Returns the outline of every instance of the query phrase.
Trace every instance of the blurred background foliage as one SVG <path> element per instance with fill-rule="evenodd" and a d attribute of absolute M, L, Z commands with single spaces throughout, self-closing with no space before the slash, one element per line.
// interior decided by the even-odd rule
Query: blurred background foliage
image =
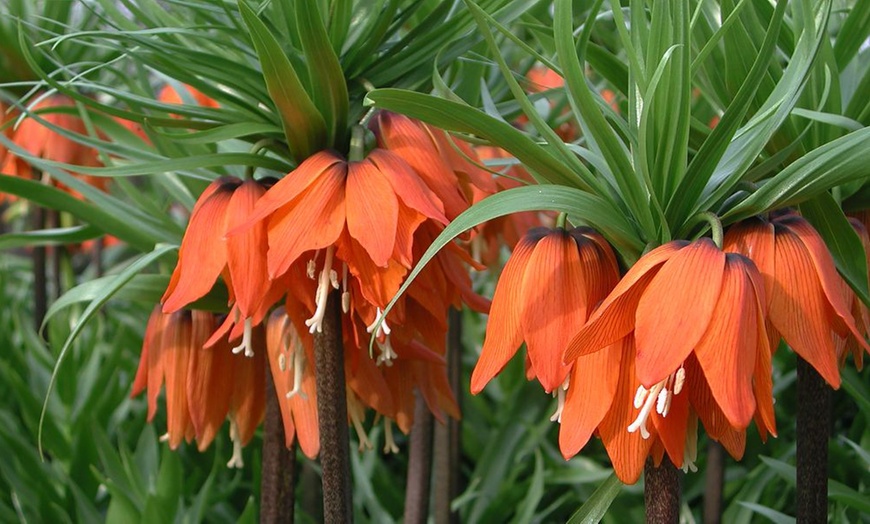
<path fill-rule="evenodd" d="M 188 445 L 173 453 L 158 441 L 165 413 L 145 424 L 145 398 L 128 398 L 148 314 L 166 286 L 172 259 L 153 247 L 179 243 L 188 210 L 208 181 L 224 174 L 241 175 L 249 164 L 266 174 L 281 175 L 297 164 L 292 152 L 270 143 L 266 155 L 248 154 L 251 144 L 286 135 L 278 111 L 261 109 L 271 98 L 235 2 L 216 0 L 43 0 L 9 0 L 0 5 L 0 99 L 22 110 L 48 89 L 73 97 L 77 113 L 92 123 L 87 134 L 55 131 L 100 150 L 102 166 L 80 171 L 113 180 L 106 193 L 68 174 L 72 166 L 31 158 L 33 164 L 84 195 L 82 201 L 35 183 L 3 180 L 0 189 L 23 198 L 2 203 L 0 292 L 0 447 L 7 451 L 0 472 L 0 522 L 256 522 L 260 437 L 245 449 L 246 468 L 234 471 L 225 467 L 233 447 L 225 430 L 203 454 Z M 611 474 L 606 454 L 598 441 L 566 463 L 556 447 L 557 426 L 549 421 L 556 402 L 525 380 L 522 359 L 514 359 L 480 396 L 468 395 L 469 376 L 480 350 L 486 318 L 466 311 L 463 322 L 461 496 L 453 502 L 463 522 L 565 522 Z M 324 13 L 333 5 L 349 6 L 351 15 L 331 35 L 348 85 L 348 121 L 358 121 L 368 110 L 362 102 L 371 87 L 401 87 L 463 101 L 502 121 L 515 122 L 522 112 L 462 2 L 417 1 L 323 2 Z M 868 2 L 834 1 L 824 42 L 798 106 L 770 138 L 753 168 L 759 177 L 846 133 L 870 125 L 870 8 Z M 774 361 L 779 437 L 763 443 L 751 432 L 743 461 L 726 460 L 724 522 L 794 522 L 795 362 L 793 353 L 779 350 Z M 753 64 L 741 59 L 741 49 L 759 49 L 772 8 L 767 1 L 689 2 L 697 14 L 696 31 L 707 38 L 721 29 L 722 12 L 740 12 L 697 72 L 689 143 L 700 145 Z M 843 387 L 835 393 L 830 448 L 830 516 L 835 522 L 870 522 L 870 370 L 855 371 L 850 362 L 843 372 Z M 541 89 L 527 75 L 534 65 L 555 55 L 551 1 L 478 1 L 479 6 L 511 30 L 496 35 L 500 50 L 541 116 L 556 129 L 574 119 L 561 89 Z M 359 522 L 389 522 L 402 520 L 408 441 L 399 437 L 400 454 L 353 453 L 354 510 Z M 590 81 L 614 98 L 603 103 L 613 122 L 628 112 L 628 75 L 612 16 L 603 14 L 592 35 L 587 58 L 595 70 Z M 50 295 L 63 299 L 48 311 L 49 320 L 40 332 L 34 324 L 32 253 L 40 245 L 55 258 Z M 269 31 L 282 37 L 287 55 L 309 85 L 293 20 L 284 10 L 290 3 L 273 1 L 259 7 Z M 297 487 L 297 521 L 319 522 L 318 468 L 299 454 L 302 471 Z M 643 520 L 643 484 L 623 487 L 602 521 L 614 523 Z M 699 452 L 698 472 L 683 476 L 683 516 L 686 522 L 702 522 L 705 455 Z M 778 53 L 751 107 L 761 109 L 800 33 L 794 27 L 779 34 Z M 190 85 L 221 102 L 218 108 L 197 106 L 185 93 L 183 107 L 157 99 L 163 85 Z M 57 225 L 32 235 L 28 200 L 59 210 Z M 866 209 L 870 193 L 861 182 L 834 190 L 852 210 Z M 100 238 L 105 233 L 122 239 L 121 245 L 81 248 L 70 244 Z M 478 290 L 490 297 L 498 268 L 474 276 Z M 56 371 L 55 386 L 46 403 L 41 458 L 37 447 L 40 417 L 51 377 Z M 574 1 L 578 24 L 596 2 Z M 218 310 L 225 301 L 217 291 L 203 305 Z M 786 22 L 797 23 L 800 1 Z M 381 428 L 367 421 L 376 443 Z M 148 270 L 126 273 L 139 262 Z M 533 125 L 523 128 L 539 140 Z"/>

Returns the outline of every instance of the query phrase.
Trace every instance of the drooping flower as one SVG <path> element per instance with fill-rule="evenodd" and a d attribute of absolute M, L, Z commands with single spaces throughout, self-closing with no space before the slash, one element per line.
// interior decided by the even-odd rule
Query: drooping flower
<path fill-rule="evenodd" d="M 265 402 L 263 383 L 264 369 L 264 334 L 261 328 L 255 331 L 254 344 L 260 348 L 259 356 L 252 359 L 233 354 L 226 341 L 212 348 L 205 348 L 204 344 L 216 325 L 214 316 L 210 313 L 184 310 L 165 315 L 158 306 L 152 313 L 147 326 L 139 365 L 132 389 L 132 397 L 147 389 L 148 420 L 152 420 L 156 412 L 158 395 L 164 383 L 167 415 L 167 431 L 163 439 L 168 441 L 171 449 L 176 449 L 181 442 L 196 438 L 199 449 L 206 449 L 225 419 L 230 418 L 231 436 L 235 444 L 234 453 L 230 465 L 241 466 L 241 447 L 248 443 L 263 417 Z"/>
<path fill-rule="evenodd" d="M 187 85 L 183 86 L 187 93 L 183 96 L 172 84 L 168 84 L 163 87 L 158 95 L 158 101 L 170 104 L 185 104 L 185 96 L 203 107 L 215 108 L 219 107 L 218 102 L 195 88 Z"/>
<path fill-rule="evenodd" d="M 762 275 L 768 303 L 768 319 L 773 332 L 772 340 L 778 340 L 780 336 L 834 388 L 839 387 L 840 383 L 836 338 L 851 338 L 864 349 L 870 350 L 852 315 L 852 305 L 845 294 L 842 279 L 836 271 L 833 259 L 818 232 L 803 218 L 795 214 L 787 214 L 768 220 L 758 218 L 749 219 L 731 227 L 725 236 L 724 245 L 726 250 L 742 253 L 754 261 Z"/>
<path fill-rule="evenodd" d="M 166 313 L 175 311 L 202 297 L 211 290 L 219 276 L 223 275 L 230 291 L 231 312 L 222 326 L 210 340 L 211 345 L 233 328 L 229 339 L 243 338 L 237 349 L 251 355 L 251 329 L 263 321 L 269 309 L 283 294 L 283 288 L 269 279 L 266 273 L 266 230 L 264 224 L 257 224 L 236 235 L 226 237 L 227 230 L 246 221 L 251 214 L 257 200 L 265 193 L 268 182 L 223 177 L 210 184 L 199 198 L 194 208 L 179 250 L 179 259 L 163 298 L 163 309 Z"/>
<path fill-rule="evenodd" d="M 38 117 L 28 116 L 22 119 L 16 128 L 11 131 L 10 139 L 19 147 L 34 157 L 75 166 L 96 167 L 101 165 L 97 152 L 94 148 L 84 145 L 54 131 L 50 126 L 54 126 L 76 134 L 87 135 L 88 131 L 83 120 L 74 114 L 75 103 L 70 99 L 62 95 L 52 95 L 42 99 L 29 110 L 39 113 Z M 34 177 L 33 169 L 27 161 L 10 150 L 4 156 L 0 169 L 2 173 L 29 179 Z M 105 191 L 109 178 L 87 175 L 79 175 L 79 177 L 98 189 Z M 54 184 L 81 199 L 80 193 L 55 180 Z"/>
<path fill-rule="evenodd" d="M 862 340 L 866 340 L 870 330 L 870 311 L 844 279 L 841 279 L 841 286 L 847 303 L 851 304 L 851 311 Z M 843 367 L 847 355 L 851 354 L 856 367 L 860 371 L 863 367 L 863 361 L 864 351 L 854 336 L 836 337 L 839 365 Z M 870 235 L 862 222 L 858 218 L 849 217 L 849 221 L 860 239 L 864 249 L 866 259 L 870 261 Z M 870 263 L 868 261 L 868 280 L 870 280 Z"/>
<path fill-rule="evenodd" d="M 757 412 L 770 432 L 775 431 L 771 393 L 764 375 L 770 375 L 770 350 L 764 321 L 767 301 L 761 275 L 750 259 L 738 254 L 725 254 L 707 238 L 695 242 L 673 241 L 648 252 L 632 267 L 571 341 L 565 353 L 565 362 L 612 345 L 630 335 L 634 337 L 637 388 L 634 405 L 638 415 L 627 429 L 650 435 L 649 420 L 654 413 L 664 418 L 678 406 L 688 407 L 694 397 L 688 393 L 689 404 L 679 394 L 701 377 L 689 377 L 690 373 L 702 373 L 718 408 L 733 429 L 744 430 Z M 657 430 L 674 464 L 681 463 L 686 436 L 687 412 L 659 425 Z M 708 403 L 691 404 L 703 422 L 711 408 Z"/>
<path fill-rule="evenodd" d="M 572 367 L 562 363 L 562 352 L 579 326 L 583 325 L 594 307 L 618 280 L 618 269 L 614 255 L 601 236 L 586 227 L 571 230 L 539 228 L 532 230 L 518 243 L 497 284 L 481 356 L 472 374 L 471 389 L 476 395 L 502 369 L 525 340 L 532 373 L 548 393 L 563 386 Z"/>

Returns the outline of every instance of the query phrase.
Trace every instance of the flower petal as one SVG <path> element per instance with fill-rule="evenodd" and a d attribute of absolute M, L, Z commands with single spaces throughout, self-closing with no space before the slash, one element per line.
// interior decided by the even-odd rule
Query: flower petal
<path fill-rule="evenodd" d="M 573 370 L 562 414 L 559 435 L 559 448 L 566 459 L 578 453 L 587 443 L 611 407 L 615 396 L 619 377 L 620 362 L 623 351 L 623 343 L 619 342 L 600 351 L 579 357 L 573 364 Z"/>
<path fill-rule="evenodd" d="M 765 301 L 762 302 L 766 314 L 774 283 L 775 265 L 775 254 L 774 225 L 758 218 L 751 218 L 730 227 L 723 239 L 723 251 L 739 253 L 751 259 L 763 277 Z"/>
<path fill-rule="evenodd" d="M 504 368 L 507 363 L 516 353 L 522 342 L 520 315 L 522 300 L 522 285 L 524 273 L 537 241 L 542 233 L 533 236 L 530 231 L 517 245 L 497 282 L 486 330 L 482 351 L 471 377 L 471 393 L 476 394 L 480 393 L 487 383 Z"/>
<path fill-rule="evenodd" d="M 345 194 L 346 164 L 340 163 L 330 167 L 317 178 L 306 191 L 293 200 L 292 204 L 275 212 L 271 217 L 268 224 L 268 268 L 270 278 L 274 278 L 286 272 L 296 259 L 304 252 L 323 248 L 335 243 L 345 226 L 346 219 L 345 208 Z"/>
<path fill-rule="evenodd" d="M 401 200 L 404 205 L 436 221 L 445 225 L 449 222 L 443 211 L 443 205 L 437 195 L 424 183 L 413 169 L 399 156 L 387 150 L 381 149 L 374 149 L 367 158 L 375 164 L 389 182 L 395 193 Z"/>
<path fill-rule="evenodd" d="M 731 253 L 727 255 L 720 295 L 708 327 L 695 348 L 695 354 L 702 368 L 712 393 L 731 425 L 738 429 L 745 429 L 751 421 L 756 408 L 756 402 L 753 392 L 753 372 L 755 368 L 758 342 L 758 319 L 757 309 L 758 299 L 748 271 L 757 271 L 749 260 L 738 254 Z"/>
<path fill-rule="evenodd" d="M 547 393 L 562 385 L 570 370 L 570 365 L 562 364 L 561 355 L 574 334 L 587 318 L 586 287 L 577 245 L 574 239 L 563 229 L 556 229 L 539 241 L 527 263 L 522 282 L 520 325 L 537 378 Z"/>
<path fill-rule="evenodd" d="M 636 365 L 639 381 L 648 389 L 678 369 L 707 329 L 721 290 L 725 255 L 710 239 L 703 238 L 685 247 L 666 262 L 644 292 L 637 305 L 635 335 L 638 352 Z"/>
<path fill-rule="evenodd" d="M 585 325 L 572 339 L 563 356 L 563 361 L 569 362 L 584 354 L 591 353 L 616 342 L 630 333 L 635 328 L 635 314 L 638 303 L 645 289 L 659 270 L 661 265 L 688 244 L 684 241 L 673 241 L 654 249 L 642 257 L 626 274 L 593 313 Z"/>
<path fill-rule="evenodd" d="M 375 164 L 368 160 L 349 163 L 346 187 L 346 207 L 348 232 L 367 252 L 376 266 L 385 267 L 392 254 L 395 244 L 399 205 L 393 188 Z"/>
<path fill-rule="evenodd" d="M 266 224 L 260 222 L 242 233 L 227 238 L 227 264 L 231 279 L 234 297 L 242 318 L 250 318 L 254 316 L 268 292 L 270 287 L 267 270 L 267 253 L 268 249 Z M 258 199 L 265 193 L 265 189 L 258 183 L 252 180 L 247 180 L 235 191 L 227 209 L 227 221 L 230 226 L 243 222 L 251 215 Z"/>
<path fill-rule="evenodd" d="M 832 387 L 839 388 L 840 380 L 834 344 L 828 319 L 829 302 L 824 293 L 813 261 L 804 244 L 795 232 L 786 227 L 778 226 L 776 230 L 776 272 L 769 313 L 769 318 L 775 328 L 795 351 L 815 368 Z"/>

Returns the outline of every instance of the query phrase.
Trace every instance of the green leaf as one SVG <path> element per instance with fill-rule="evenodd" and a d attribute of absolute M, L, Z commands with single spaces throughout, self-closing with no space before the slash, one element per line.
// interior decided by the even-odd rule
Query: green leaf
<path fill-rule="evenodd" d="M 535 466 L 528 492 L 518 507 L 513 522 L 520 524 L 526 523 L 532 521 L 537 507 L 544 495 L 544 473 L 543 460 L 540 452 L 537 448 L 535 451 Z"/>
<path fill-rule="evenodd" d="M 154 245 L 166 233 L 147 229 L 145 224 L 141 223 L 132 224 L 102 208 L 87 202 L 80 200 L 61 190 L 44 184 L 38 181 L 0 174 L 0 191 L 10 193 L 29 200 L 44 207 L 68 212 L 77 218 L 142 250 L 150 250 Z"/>
<path fill-rule="evenodd" d="M 776 524 L 795 524 L 796 520 L 795 518 L 767 507 L 759 504 L 740 501 L 737 501 L 740 505 L 758 514 L 768 518 L 772 522 Z"/>
<path fill-rule="evenodd" d="M 0 235 L 0 249 L 9 249 L 26 246 L 44 246 L 53 245 L 76 244 L 98 237 L 102 234 L 101 230 L 92 226 L 73 226 L 75 227 L 39 230 L 20 233 L 9 233 L 4 235 Z"/>
<path fill-rule="evenodd" d="M 56 381 L 60 367 L 70 348 L 87 323 L 104 304 L 120 289 L 149 265 L 171 251 L 176 250 L 175 246 L 162 245 L 157 247 L 151 252 L 141 257 L 119 274 L 113 278 L 112 282 L 105 286 L 88 305 L 65 341 L 58 355 L 57 361 L 52 372 L 39 420 L 37 442 L 39 452 L 42 456 L 42 432 L 44 419 L 46 414 L 53 387 Z"/>
<path fill-rule="evenodd" d="M 331 43 L 317 6 L 318 2 L 307 0 L 296 0 L 295 6 L 298 34 L 306 58 L 314 103 L 325 120 L 327 133 L 327 144 L 331 147 L 343 149 L 346 144 L 348 104 L 348 92 L 343 70 Z"/>
<path fill-rule="evenodd" d="M 864 128 L 823 145 L 804 155 L 774 176 L 746 199 L 730 210 L 723 216 L 729 223 L 771 210 L 798 204 L 815 196 L 833 187 L 857 180 L 866 180 L 870 175 L 870 128 Z"/>
<path fill-rule="evenodd" d="M 442 248 L 466 230 L 489 220 L 517 212 L 543 210 L 549 210 L 567 213 L 572 223 L 585 223 L 598 230 L 622 254 L 627 266 L 631 266 L 636 260 L 644 246 L 634 233 L 632 226 L 619 211 L 611 207 L 601 198 L 574 188 L 548 185 L 538 185 L 515 188 L 497 193 L 475 204 L 457 217 L 440 233 L 420 259 L 380 318 L 381 322 L 385 318 L 399 298 L 408 288 L 423 269 Z"/>
<path fill-rule="evenodd" d="M 614 473 L 605 481 L 599 486 L 588 500 L 569 519 L 568 524 L 595 524 L 601 521 L 610 507 L 613 501 L 623 488 L 623 484 L 619 480 Z"/>
<path fill-rule="evenodd" d="M 418 119 L 442 129 L 477 135 L 505 149 L 545 180 L 552 183 L 573 187 L 577 187 L 584 183 L 574 172 L 569 169 L 558 159 L 544 150 L 528 136 L 507 123 L 492 117 L 480 110 L 457 102 L 441 99 L 430 95 L 397 89 L 378 89 L 366 94 L 366 104 L 393 111 Z"/>
<path fill-rule="evenodd" d="M 239 0 L 239 8 L 243 19 L 248 29 L 261 64 L 268 92 L 279 111 L 290 151 L 298 162 L 303 160 L 315 152 L 327 146 L 327 135 L 326 124 L 323 117 L 305 90 L 295 70 L 277 40 L 244 0 Z"/>
<path fill-rule="evenodd" d="M 870 3 L 858 1 L 853 3 L 848 16 L 843 24 L 839 29 L 836 40 L 834 44 L 834 52 L 838 68 L 841 72 L 857 54 L 861 46 L 870 35 Z"/>
<path fill-rule="evenodd" d="M 800 204 L 800 212 L 815 228 L 824 240 L 833 258 L 840 273 L 853 289 L 859 298 L 870 308 L 870 289 L 867 276 L 867 261 L 863 243 L 850 223 L 837 202 L 829 192 L 822 192 L 817 196 Z"/>

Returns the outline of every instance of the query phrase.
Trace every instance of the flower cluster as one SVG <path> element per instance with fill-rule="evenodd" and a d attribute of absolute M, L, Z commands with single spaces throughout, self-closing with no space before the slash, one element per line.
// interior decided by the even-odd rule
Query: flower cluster
<path fill-rule="evenodd" d="M 168 335 L 147 335 L 134 393 L 147 388 L 151 407 L 165 378 L 169 419 L 182 420 L 167 428 L 171 446 L 194 437 L 202 448 L 214 437 L 200 429 L 201 412 L 220 420 L 229 417 L 234 440 L 244 445 L 263 413 L 262 403 L 249 402 L 244 425 L 219 395 L 191 396 L 209 383 L 202 373 L 239 378 L 224 368 L 266 357 L 276 388 L 289 446 L 297 438 L 305 455 L 314 456 L 319 450 L 313 347 L 314 335 L 322 331 L 330 295 L 340 302 L 349 419 L 358 432 L 360 448 L 372 447 L 362 426 L 369 408 L 385 418 L 386 451 L 394 450 L 392 424 L 407 434 L 413 422 L 416 389 L 436 418 L 459 417 L 459 408 L 447 381 L 445 356 L 448 309 L 464 303 L 479 311 L 487 311 L 490 303 L 473 292 L 468 267 L 482 268 L 460 244 L 452 244 L 436 256 L 385 318 L 384 312 L 406 276 L 447 223 L 477 200 L 500 189 L 472 149 L 442 132 L 403 116 L 381 112 L 369 124 L 377 145 L 360 158 L 347 158 L 335 151 L 317 151 L 280 180 L 220 178 L 211 183 L 197 200 L 179 250 L 177 262 L 154 325 L 175 325 L 206 314 L 213 328 L 205 335 L 188 339 L 184 354 L 156 363 L 154 355 L 175 354 L 163 341 Z M 221 280 L 229 292 L 229 314 L 218 321 L 212 315 L 184 310 L 208 293 Z M 230 385 L 222 394 L 244 388 L 263 390 L 263 375 Z M 375 355 L 369 355 L 369 341 L 375 337 Z M 199 366 L 199 359 L 216 363 Z"/>
<path fill-rule="evenodd" d="M 658 464 L 666 454 L 677 467 L 694 468 L 699 420 L 710 438 L 723 444 L 732 456 L 740 459 L 745 449 L 745 430 L 753 419 L 761 436 L 776 435 L 771 357 L 782 339 L 817 370 L 833 388 L 840 385 L 839 366 L 849 351 L 860 365 L 863 350 L 867 350 L 867 312 L 835 270 L 833 259 L 818 234 L 804 218 L 789 212 L 769 219 L 756 218 L 731 226 L 720 247 L 708 238 L 672 241 L 648 252 L 620 278 L 614 255 L 600 236 L 588 229 L 532 230 L 519 242 L 497 285 L 483 349 L 472 378 L 472 391 L 478 393 L 525 341 L 528 351 L 528 376 L 559 397 L 560 447 L 566 459 L 578 453 L 595 433 L 600 437 L 622 482 L 636 483 L 648 455 Z M 867 247 L 866 230 L 855 224 Z"/>

